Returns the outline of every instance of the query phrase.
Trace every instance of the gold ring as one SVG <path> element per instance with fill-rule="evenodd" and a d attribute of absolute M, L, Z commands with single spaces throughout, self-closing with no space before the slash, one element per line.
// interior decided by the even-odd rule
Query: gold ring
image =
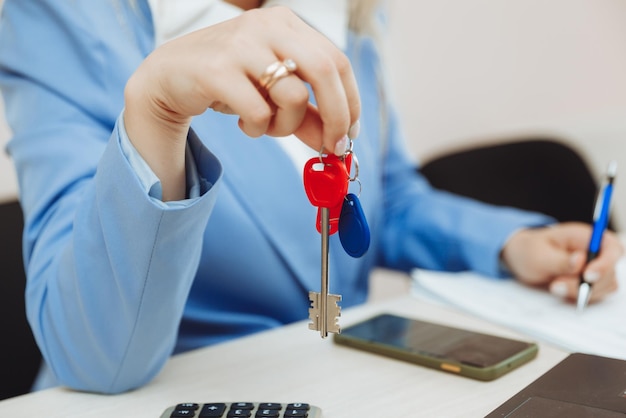
<path fill-rule="evenodd" d="M 297 67 L 295 63 L 292 59 L 286 59 L 282 61 L 277 61 L 268 66 L 263 73 L 259 79 L 259 83 L 261 87 L 268 91 L 276 82 L 282 78 L 286 77 L 296 71 Z"/>

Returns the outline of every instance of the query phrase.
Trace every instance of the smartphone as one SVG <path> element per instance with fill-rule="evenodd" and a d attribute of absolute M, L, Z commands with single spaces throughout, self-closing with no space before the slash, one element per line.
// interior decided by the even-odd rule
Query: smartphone
<path fill-rule="evenodd" d="M 424 366 L 484 381 L 493 380 L 537 357 L 538 348 L 536 343 L 516 340 L 437 324 L 385 313 L 348 327 L 344 328 L 340 334 L 333 334 L 335 343 L 391 357 Z"/>

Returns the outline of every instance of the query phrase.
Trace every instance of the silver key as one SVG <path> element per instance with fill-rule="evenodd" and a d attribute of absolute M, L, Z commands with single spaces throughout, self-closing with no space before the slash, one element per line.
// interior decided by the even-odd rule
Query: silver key
<path fill-rule="evenodd" d="M 321 208 L 321 293 L 309 291 L 309 298 L 311 305 L 309 309 L 309 318 L 312 322 L 309 325 L 309 329 L 319 331 L 322 338 L 326 338 L 329 332 L 336 333 L 342 332 L 337 320 L 341 313 L 341 309 L 339 303 L 342 299 L 341 295 L 329 294 L 329 208 Z"/>

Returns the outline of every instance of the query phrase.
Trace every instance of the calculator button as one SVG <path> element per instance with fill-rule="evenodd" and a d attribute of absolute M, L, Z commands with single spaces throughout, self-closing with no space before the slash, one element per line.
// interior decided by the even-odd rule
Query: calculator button
<path fill-rule="evenodd" d="M 278 403 L 260 403 L 259 405 L 259 409 L 273 409 L 278 410 L 282 409 L 282 404 Z"/>
<path fill-rule="evenodd" d="M 259 409 L 256 413 L 255 418 L 262 417 L 279 417 L 279 410 L 275 409 Z"/>
<path fill-rule="evenodd" d="M 284 413 L 283 417 L 307 417 L 308 415 L 307 410 L 305 409 L 287 409 Z"/>
<path fill-rule="evenodd" d="M 251 409 L 231 409 L 228 413 L 227 417 L 250 417 L 251 415 Z"/>
<path fill-rule="evenodd" d="M 186 409 L 176 409 L 171 413 L 170 417 L 173 418 L 189 417 L 193 417 L 195 416 L 195 412 L 194 410 Z"/>
<path fill-rule="evenodd" d="M 209 403 L 204 405 L 201 410 L 199 416 L 203 418 L 218 417 L 222 416 L 226 408 L 226 403 Z"/>
<path fill-rule="evenodd" d="M 254 403 L 250 402 L 238 402 L 236 403 L 232 403 L 230 408 L 231 410 L 236 409 L 242 409 L 250 410 L 254 409 Z"/>
<path fill-rule="evenodd" d="M 287 405 L 287 409 L 300 410 L 308 410 L 310 409 L 310 405 L 307 403 L 291 403 Z"/>
<path fill-rule="evenodd" d="M 199 407 L 200 406 L 196 403 L 181 403 L 177 405 L 176 405 L 175 409 L 178 410 L 182 410 L 186 409 L 191 410 L 197 410 Z"/>

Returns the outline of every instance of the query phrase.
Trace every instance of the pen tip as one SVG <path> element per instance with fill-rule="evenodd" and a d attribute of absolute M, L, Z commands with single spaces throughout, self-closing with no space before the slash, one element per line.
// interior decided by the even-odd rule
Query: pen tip
<path fill-rule="evenodd" d="M 618 165 L 616 160 L 611 160 L 609 163 L 607 170 L 607 173 L 608 177 L 612 178 L 616 176 L 617 172 L 617 169 Z"/>
<path fill-rule="evenodd" d="M 591 291 L 591 288 L 589 284 L 584 282 L 580 284 L 579 289 L 577 300 L 577 310 L 580 314 L 584 310 L 588 303 Z"/>

